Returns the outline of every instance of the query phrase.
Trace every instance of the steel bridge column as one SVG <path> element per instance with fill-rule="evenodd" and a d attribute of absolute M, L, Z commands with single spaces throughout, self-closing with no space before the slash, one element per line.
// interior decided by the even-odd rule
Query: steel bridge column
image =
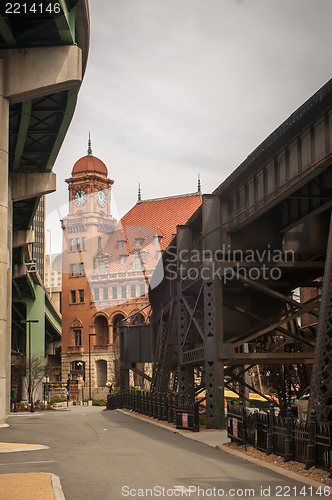
<path fill-rule="evenodd" d="M 178 303 L 178 312 L 177 316 L 178 322 L 178 349 L 179 355 L 178 378 L 179 396 L 187 399 L 190 398 L 193 402 L 194 398 L 194 368 L 191 366 L 181 364 L 182 350 L 185 334 L 187 330 L 189 322 L 188 321 L 188 314 L 185 306 L 181 297 Z M 179 283 L 180 288 L 182 283 Z"/>
<path fill-rule="evenodd" d="M 9 208 L 8 165 L 9 133 L 9 104 L 8 100 L 4 98 L 4 61 L 0 58 L 0 425 L 5 423 L 6 416 L 8 412 L 10 399 L 8 387 L 10 378 L 11 342 L 10 340 L 11 294 L 7 292 L 10 290 L 11 254 L 8 243 Z"/>
<path fill-rule="evenodd" d="M 222 363 L 216 359 L 220 350 L 220 344 L 222 341 L 222 283 L 218 278 L 210 281 L 207 280 L 204 284 L 204 324 L 205 340 L 204 344 L 205 360 L 205 379 L 206 401 L 206 424 L 207 428 L 222 428 L 224 424 L 224 368 Z"/>
<path fill-rule="evenodd" d="M 308 422 L 310 415 L 310 410 L 315 409 L 318 420 L 330 420 L 332 410 L 327 405 L 331 405 L 332 389 L 332 212 L 331 214 L 330 225 L 326 256 L 323 284 L 317 332 L 313 366 L 310 390 L 310 399 L 308 407 Z"/>
<path fill-rule="evenodd" d="M 123 390 L 128 390 L 129 388 L 129 367 L 128 363 L 121 363 L 120 366 L 120 389 Z"/>
<path fill-rule="evenodd" d="M 179 361 L 178 372 L 178 378 L 179 396 L 187 399 L 189 398 L 193 401 L 195 396 L 194 383 L 194 366 L 182 365 L 182 351 L 186 333 L 189 323 L 188 313 L 182 299 L 182 280 L 180 279 L 178 283 L 178 312 L 177 316 L 178 326 L 178 357 Z M 182 272 L 187 271 L 192 264 L 190 263 L 190 259 L 185 258 L 184 261 L 181 257 L 182 253 L 190 250 L 192 246 L 192 238 L 191 229 L 186 226 L 177 226 L 177 244 L 178 270 L 181 277 L 179 266 L 181 268 Z"/>
<path fill-rule="evenodd" d="M 212 255 L 219 250 L 221 245 L 221 231 L 219 228 L 221 218 L 220 199 L 217 195 L 204 195 L 202 206 L 202 216 L 203 252 L 204 256 L 202 270 L 204 282 L 203 292 L 204 296 L 204 327 L 205 379 L 206 401 L 206 424 L 207 428 L 222 428 L 224 425 L 224 368 L 222 362 L 217 360 L 222 348 L 223 338 L 223 305 L 222 294 L 223 290 L 222 281 L 215 272 L 215 261 Z M 209 252 L 213 253 L 209 258 Z"/>

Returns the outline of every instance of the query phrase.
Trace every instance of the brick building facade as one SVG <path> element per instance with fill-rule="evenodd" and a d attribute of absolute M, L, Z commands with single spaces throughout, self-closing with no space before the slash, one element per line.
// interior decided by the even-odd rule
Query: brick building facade
<path fill-rule="evenodd" d="M 88 154 L 75 163 L 70 178 L 66 180 L 69 190 L 69 214 L 62 220 L 63 236 L 62 282 L 62 382 L 66 383 L 68 378 L 78 380 L 85 397 L 104 398 L 107 392 L 106 381 L 119 386 L 119 326 L 122 320 L 129 317 L 129 321 L 142 322 L 147 320 L 149 311 L 148 292 L 149 281 L 162 252 L 170 242 L 178 224 L 184 224 L 201 204 L 200 188 L 194 194 L 142 201 L 139 193 L 137 204 L 118 222 L 111 216 L 111 189 L 114 181 L 108 178 L 107 166 L 93 155 L 89 141 Z M 91 390 L 88 382 L 91 377 Z"/>

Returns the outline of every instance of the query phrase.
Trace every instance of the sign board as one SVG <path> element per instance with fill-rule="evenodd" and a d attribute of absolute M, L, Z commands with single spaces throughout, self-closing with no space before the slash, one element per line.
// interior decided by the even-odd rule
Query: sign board
<path fill-rule="evenodd" d="M 182 427 L 188 428 L 188 413 L 182 413 Z"/>
<path fill-rule="evenodd" d="M 236 418 L 232 418 L 233 428 L 233 436 L 236 438 L 238 438 L 238 420 Z"/>
<path fill-rule="evenodd" d="M 71 381 L 69 385 L 69 400 L 72 401 L 78 401 L 78 381 Z"/>

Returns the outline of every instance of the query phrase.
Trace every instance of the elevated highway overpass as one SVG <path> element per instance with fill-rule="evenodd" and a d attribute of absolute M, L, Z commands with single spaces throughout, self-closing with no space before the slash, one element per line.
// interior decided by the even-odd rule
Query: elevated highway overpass
<path fill-rule="evenodd" d="M 50 2 L 51 9 L 37 7 L 37 12 L 23 10 L 23 2 L 18 10 L 8 8 L 7 2 L 2 2 L 0 8 L 0 117 L 1 121 L 0 140 L 0 415 L 0 424 L 4 423 L 10 405 L 10 377 L 11 351 L 27 355 L 26 326 L 21 320 L 38 319 L 39 323 L 34 324 L 31 348 L 31 354 L 45 354 L 45 344 L 61 339 L 61 316 L 53 306 L 38 274 L 33 271 L 29 246 L 34 240 L 32 223 L 41 196 L 55 190 L 55 176 L 52 169 L 74 113 L 78 93 L 86 68 L 89 46 L 89 13 L 87 0 L 59 0 L 59 2 Z M 28 8 L 34 2 L 25 2 Z"/>

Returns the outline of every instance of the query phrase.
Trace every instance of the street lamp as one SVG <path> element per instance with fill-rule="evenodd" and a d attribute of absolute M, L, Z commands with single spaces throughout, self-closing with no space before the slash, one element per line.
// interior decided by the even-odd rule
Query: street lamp
<path fill-rule="evenodd" d="M 27 324 L 29 325 L 28 330 L 28 335 L 29 355 L 28 361 L 29 371 L 29 376 L 28 393 L 30 405 L 30 412 L 34 412 L 31 382 L 31 323 L 39 323 L 39 320 L 21 320 L 21 324 Z"/>
<path fill-rule="evenodd" d="M 90 341 L 92 336 L 96 336 L 96 334 L 89 334 L 89 402 L 91 399 L 91 348 Z"/>
<path fill-rule="evenodd" d="M 51 230 L 47 229 L 47 232 L 49 232 L 49 236 L 50 246 L 49 250 L 50 254 L 49 263 L 49 277 L 50 299 L 52 299 L 52 286 L 51 282 L 52 270 L 52 253 L 51 236 Z"/>

